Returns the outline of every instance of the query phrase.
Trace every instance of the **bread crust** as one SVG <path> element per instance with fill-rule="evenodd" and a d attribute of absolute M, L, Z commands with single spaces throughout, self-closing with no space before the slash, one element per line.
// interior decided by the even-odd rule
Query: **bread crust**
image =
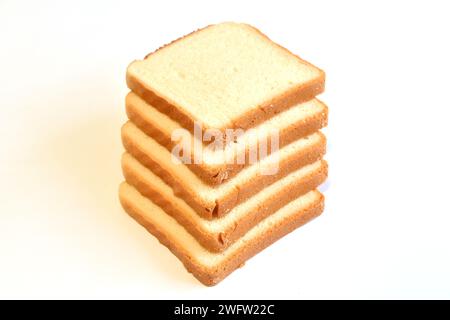
<path fill-rule="evenodd" d="M 325 104 L 318 100 L 323 108 L 323 112 L 313 114 L 304 119 L 285 127 L 280 128 L 279 135 L 279 149 L 294 141 L 309 135 L 319 130 L 327 125 L 328 117 L 328 109 Z M 216 164 L 198 163 L 186 164 L 196 175 L 206 183 L 212 185 L 217 185 L 222 183 L 226 180 L 233 177 L 248 165 L 248 161 L 242 164 L 238 164 L 236 160 L 231 164 Z M 147 120 L 127 97 L 126 102 L 126 110 L 128 118 L 139 128 L 169 150 L 172 150 L 176 144 L 167 133 L 162 130 L 151 120 Z M 247 146 L 245 150 L 245 159 L 248 159 L 251 146 Z M 239 156 L 236 154 L 235 159 Z"/>
<path fill-rule="evenodd" d="M 309 173 L 301 179 L 298 179 L 285 186 L 273 194 L 262 203 L 258 203 L 258 208 L 254 208 L 244 216 L 238 218 L 234 223 L 219 231 L 213 232 L 206 230 L 200 226 L 178 207 L 154 185 L 150 182 L 140 177 L 138 172 L 124 160 L 122 163 L 122 167 L 127 183 L 134 187 L 143 195 L 162 208 L 165 212 L 173 217 L 201 243 L 203 247 L 213 252 L 221 252 L 227 248 L 250 229 L 266 217 L 273 213 L 294 199 L 318 187 L 327 178 L 328 170 L 326 161 L 322 160 L 320 166 L 315 170 Z"/>
<path fill-rule="evenodd" d="M 221 217 L 237 205 L 241 203 L 267 186 L 280 179 L 290 173 L 308 164 L 313 163 L 322 158 L 326 151 L 326 139 L 324 135 L 320 133 L 320 141 L 316 144 L 309 146 L 302 152 L 297 153 L 290 157 L 280 160 L 278 174 L 270 175 L 264 175 L 258 174 L 252 179 L 233 189 L 221 198 L 216 199 L 212 202 L 199 197 L 196 193 L 186 189 L 188 184 L 182 185 L 173 176 L 173 174 L 156 161 L 148 154 L 141 150 L 137 144 L 131 139 L 125 135 L 122 130 L 122 142 L 127 152 L 129 153 L 142 164 L 151 170 L 169 185 L 170 185 L 176 195 L 184 200 L 202 217 L 206 219 L 212 219 L 216 217 Z"/>
<path fill-rule="evenodd" d="M 198 264 L 185 249 L 176 244 L 174 241 L 165 235 L 164 231 L 150 221 L 146 219 L 137 207 L 131 203 L 119 192 L 120 201 L 125 211 L 148 231 L 152 234 L 180 260 L 188 271 L 202 283 L 207 286 L 212 286 L 217 284 L 235 270 L 241 266 L 249 259 L 279 239 L 318 216 L 323 212 L 324 206 L 324 197 L 320 194 L 319 199 L 307 207 L 302 209 L 279 222 L 271 228 L 268 232 L 264 232 L 253 238 L 249 241 L 239 250 L 232 253 L 225 262 L 213 267 L 206 267 Z"/>
<path fill-rule="evenodd" d="M 212 128 L 205 124 L 202 128 L 204 132 L 209 129 L 216 129 L 221 130 L 225 138 L 225 129 L 249 129 L 296 104 L 310 100 L 321 93 L 325 90 L 325 72 L 301 58 L 282 46 L 272 41 L 271 39 L 256 28 L 247 24 L 243 24 L 271 42 L 271 44 L 281 49 L 301 62 L 317 69 L 319 74 L 317 78 L 294 87 L 264 102 L 252 109 L 244 113 L 239 117 L 219 128 Z M 176 104 L 168 98 L 164 98 L 164 95 L 148 85 L 143 84 L 134 76 L 127 71 L 126 80 L 129 89 L 133 91 L 143 99 L 156 107 L 160 111 L 166 114 L 178 122 L 185 128 L 193 133 L 195 119 Z M 145 56 L 145 60 L 162 49 L 168 47 L 181 40 L 189 37 L 195 33 L 204 31 L 214 25 L 211 25 L 197 30 L 175 40 L 168 44 Z"/>

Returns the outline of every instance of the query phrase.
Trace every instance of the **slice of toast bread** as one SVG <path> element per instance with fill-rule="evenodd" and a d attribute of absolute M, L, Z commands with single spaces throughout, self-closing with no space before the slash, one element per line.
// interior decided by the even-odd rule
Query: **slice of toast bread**
<path fill-rule="evenodd" d="M 240 128 L 247 129 L 298 103 L 310 100 L 324 90 L 325 76 L 324 72 L 272 41 L 255 28 L 246 24 L 228 22 L 206 27 L 179 39 L 150 54 L 143 60 L 131 62 L 127 70 L 127 85 L 134 92 L 191 131 L 195 121 L 201 122 L 204 129 L 217 129 L 223 131 L 228 128 Z"/>
<path fill-rule="evenodd" d="M 208 286 L 214 285 L 222 280 L 256 254 L 274 242 L 322 213 L 324 206 L 324 200 L 322 194 L 316 190 L 310 192 L 292 201 L 273 214 L 261 221 L 224 251 L 220 253 L 213 253 L 207 250 L 171 216 L 165 213 L 163 209 L 142 195 L 134 188 L 126 183 L 122 183 L 119 190 L 119 198 L 124 209 L 132 217 L 143 226 L 178 257 L 188 271 L 194 275 L 199 281 Z"/>
<path fill-rule="evenodd" d="M 294 141 L 311 134 L 327 125 L 328 107 L 316 98 L 307 102 L 299 104 L 275 116 L 252 129 L 245 132 L 230 145 L 226 146 L 222 152 L 213 151 L 202 145 L 202 162 L 186 164 L 191 170 L 207 183 L 213 185 L 219 184 L 235 175 L 249 163 L 249 153 L 256 147 L 259 140 L 255 137 L 266 137 L 272 132 L 277 132 L 279 136 L 279 148 L 283 147 Z M 172 133 L 182 128 L 180 124 L 142 99 L 131 91 L 126 98 L 126 108 L 128 117 L 135 125 L 162 145 L 171 150 L 177 145 L 177 141 L 172 141 Z M 203 145 L 201 138 L 185 132 L 190 135 L 191 145 L 195 145 L 196 140 Z M 191 159 L 194 160 L 194 148 L 191 148 Z M 229 161 L 219 161 L 221 156 Z M 245 161 L 236 161 L 239 159 L 245 159 Z"/>
<path fill-rule="evenodd" d="M 232 178 L 217 186 L 210 186 L 197 177 L 186 165 L 173 162 L 171 153 L 152 138 L 148 136 L 132 123 L 128 121 L 122 128 L 122 140 L 126 150 L 130 154 L 141 163 L 150 169 L 172 187 L 176 195 L 184 200 L 203 218 L 210 219 L 223 216 L 234 207 L 252 196 L 264 188 L 290 173 L 306 165 L 321 159 L 325 153 L 326 141 L 324 135 L 319 132 L 298 140 L 282 148 L 277 152 L 270 155 L 259 162 L 245 168 Z M 271 166 L 278 161 L 278 170 L 276 174 L 266 175 L 262 173 L 266 168 Z"/>
<path fill-rule="evenodd" d="M 177 220 L 184 227 L 207 249 L 214 252 L 220 252 L 227 248 L 257 223 L 279 209 L 292 200 L 318 187 L 327 178 L 327 164 L 323 159 L 293 172 L 262 190 L 244 202 L 231 209 L 228 214 L 220 218 L 209 220 L 200 217 L 197 212 L 183 200 L 176 196 L 172 188 L 149 169 L 143 166 L 129 154 L 125 153 L 122 158 L 122 166 L 126 182 L 137 189 L 140 193 L 148 198 Z"/>

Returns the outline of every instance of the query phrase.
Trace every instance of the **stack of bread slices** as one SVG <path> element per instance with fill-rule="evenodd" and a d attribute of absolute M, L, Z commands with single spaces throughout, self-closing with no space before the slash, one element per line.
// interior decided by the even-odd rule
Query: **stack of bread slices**
<path fill-rule="evenodd" d="M 177 40 L 148 55 L 145 59 L 132 62 L 127 69 L 127 83 L 131 91 L 126 98 L 126 109 L 129 120 L 122 128 L 122 140 L 126 151 L 121 159 L 125 182 L 120 185 L 119 196 L 124 209 L 179 258 L 190 273 L 207 286 L 216 284 L 254 255 L 278 239 L 317 216 L 324 210 L 324 198 L 316 188 L 327 178 L 327 164 L 323 159 L 326 147 L 325 137 L 319 130 L 327 124 L 327 107 L 314 97 L 324 90 L 325 75 L 322 71 L 276 44 L 256 29 L 246 24 L 222 23 L 204 28 Z"/>

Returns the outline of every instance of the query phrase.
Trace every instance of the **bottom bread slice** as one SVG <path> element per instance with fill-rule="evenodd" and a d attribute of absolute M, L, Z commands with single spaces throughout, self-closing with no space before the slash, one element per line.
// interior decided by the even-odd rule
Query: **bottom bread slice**
<path fill-rule="evenodd" d="M 164 212 L 161 208 L 147 198 L 141 195 L 135 188 L 124 182 L 119 188 L 119 198 L 125 211 L 157 238 L 160 242 L 171 250 L 181 261 L 189 272 L 193 274 L 199 281 L 208 286 L 215 285 L 253 256 L 280 238 L 319 215 L 324 210 L 324 196 L 316 190 L 311 191 L 289 203 L 259 223 L 224 251 L 220 253 L 212 253 L 206 249 L 172 217 Z"/>

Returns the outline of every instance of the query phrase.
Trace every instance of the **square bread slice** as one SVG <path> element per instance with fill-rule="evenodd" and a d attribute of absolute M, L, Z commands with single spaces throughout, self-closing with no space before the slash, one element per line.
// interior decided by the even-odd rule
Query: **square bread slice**
<path fill-rule="evenodd" d="M 203 247 L 213 252 L 220 252 L 227 248 L 256 224 L 282 207 L 292 200 L 318 187 L 327 178 L 327 163 L 323 159 L 297 170 L 282 178 L 259 192 L 244 202 L 231 209 L 228 214 L 220 218 L 209 220 L 200 217 L 197 212 L 183 200 L 175 195 L 174 190 L 158 176 L 141 164 L 129 154 L 125 153 L 122 158 L 122 166 L 127 183 L 133 186 L 143 195 L 162 208 L 165 212 L 173 217 L 201 243 Z"/>
<path fill-rule="evenodd" d="M 327 124 L 328 112 L 327 106 L 317 99 L 312 100 L 296 105 L 289 109 L 276 115 L 252 129 L 246 131 L 231 144 L 224 147 L 223 151 L 218 152 L 202 146 L 202 161 L 198 163 L 185 164 L 206 183 L 213 185 L 219 184 L 235 175 L 244 167 L 249 164 L 249 156 L 250 150 L 255 150 L 260 137 L 266 140 L 271 132 L 278 132 L 280 148 L 294 141 L 318 131 Z M 146 102 L 131 91 L 126 98 L 126 107 L 128 118 L 139 128 L 169 150 L 173 150 L 178 141 L 172 141 L 171 137 L 173 132 L 182 128 L 180 124 Z M 204 144 L 199 138 L 186 131 L 190 135 L 191 147 L 196 143 Z M 195 160 L 194 151 L 192 147 L 190 159 Z M 244 161 L 238 161 L 243 157 Z"/>
<path fill-rule="evenodd" d="M 207 219 L 223 216 L 238 204 L 244 201 L 264 188 L 290 173 L 304 166 L 315 162 L 323 157 L 326 147 L 326 140 L 324 135 L 318 132 L 296 141 L 273 153 L 257 163 L 246 167 L 232 178 L 217 186 L 211 186 L 205 183 L 184 164 L 178 164 L 173 161 L 170 151 L 158 143 L 154 139 L 147 135 L 131 122 L 127 122 L 122 128 L 122 139 L 125 150 L 141 163 L 150 169 L 172 187 L 177 196 L 185 200 L 198 214 Z M 277 174 L 264 175 L 263 171 L 267 168 L 271 168 L 276 161 L 279 165 Z"/>
<path fill-rule="evenodd" d="M 125 211 L 157 238 L 160 242 L 171 250 L 181 261 L 187 270 L 195 276 L 199 281 L 208 286 L 215 285 L 253 256 L 274 242 L 322 213 L 324 206 L 324 199 L 322 194 L 316 190 L 310 192 L 292 201 L 271 215 L 260 222 L 223 252 L 219 253 L 213 253 L 207 250 L 172 217 L 156 204 L 140 194 L 136 189 L 126 183 L 122 183 L 119 190 L 119 198 Z"/>
<path fill-rule="evenodd" d="M 171 117 L 181 123 L 183 127 L 192 130 L 194 122 L 201 122 L 204 129 L 217 129 L 223 131 L 227 128 L 249 128 L 298 103 L 311 99 L 324 90 L 325 77 L 324 72 L 278 45 L 252 26 L 245 24 L 227 22 L 206 27 L 177 40 L 148 55 L 144 60 L 131 62 L 127 70 L 127 84 L 130 89 Z"/>

